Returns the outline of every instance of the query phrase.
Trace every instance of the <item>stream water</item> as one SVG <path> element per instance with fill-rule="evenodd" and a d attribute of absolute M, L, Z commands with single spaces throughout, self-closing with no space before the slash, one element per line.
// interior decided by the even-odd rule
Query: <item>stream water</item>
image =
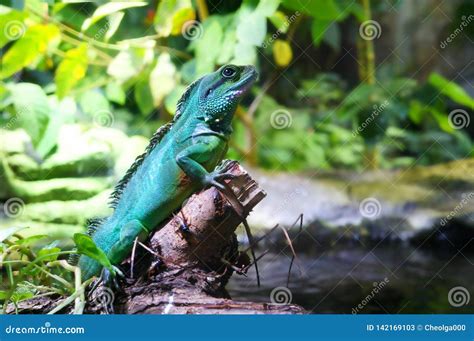
<path fill-rule="evenodd" d="M 282 292 L 280 297 L 282 301 L 300 305 L 314 313 L 465 313 L 474 313 L 474 299 L 469 299 L 474 293 L 474 255 L 462 252 L 444 252 L 428 251 L 413 247 L 390 244 L 359 245 L 351 244 L 328 247 L 323 251 L 297 250 L 298 260 L 293 267 L 288 293 Z M 227 287 L 233 299 L 245 301 L 271 302 L 272 289 L 276 292 L 286 286 L 288 270 L 291 258 L 291 251 L 287 248 L 279 252 L 273 252 L 264 256 L 259 262 L 262 285 L 258 289 L 254 269 L 250 270 L 247 277 L 234 275 Z M 450 304 L 449 295 L 452 301 L 466 303 L 457 308 Z M 458 296 L 453 296 L 456 290 Z M 274 295 L 275 301 L 279 298 Z"/>

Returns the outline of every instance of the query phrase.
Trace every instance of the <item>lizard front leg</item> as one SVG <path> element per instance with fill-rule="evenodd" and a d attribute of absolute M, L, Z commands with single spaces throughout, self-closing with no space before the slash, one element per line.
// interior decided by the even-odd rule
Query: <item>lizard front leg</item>
<path fill-rule="evenodd" d="M 217 158 L 215 153 L 221 153 L 223 149 L 218 145 L 223 142 L 217 138 L 215 139 L 211 139 L 206 143 L 200 143 L 192 145 L 183 150 L 176 156 L 175 160 L 179 166 L 187 176 L 200 185 L 201 188 L 213 186 L 223 191 L 227 190 L 221 182 L 223 180 L 235 177 L 234 175 L 223 171 L 220 169 L 216 169 L 210 173 L 203 165 L 210 161 Z"/>

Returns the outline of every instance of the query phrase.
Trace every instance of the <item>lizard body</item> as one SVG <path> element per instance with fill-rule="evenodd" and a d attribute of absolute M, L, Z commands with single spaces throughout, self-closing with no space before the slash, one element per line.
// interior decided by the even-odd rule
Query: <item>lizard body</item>
<path fill-rule="evenodd" d="M 232 118 L 239 101 L 256 79 L 257 73 L 253 66 L 244 66 L 226 65 L 215 72 L 202 77 L 189 86 L 178 103 L 174 120 L 158 130 L 152 138 L 144 154 L 138 157 L 124 177 L 118 184 L 112 196 L 112 205 L 114 212 L 107 218 L 93 222 L 89 228 L 90 234 L 98 247 L 103 250 L 113 265 L 118 265 L 129 255 L 136 237 L 143 240 L 162 222 L 181 206 L 186 199 L 199 190 L 212 185 L 222 189 L 221 181 L 231 176 L 215 168 L 223 159 L 228 149 L 228 139 L 232 131 L 231 124 Z M 83 280 L 98 275 L 103 269 L 99 263 L 85 255 L 81 255 L 78 260 L 78 264 L 82 271 Z"/>

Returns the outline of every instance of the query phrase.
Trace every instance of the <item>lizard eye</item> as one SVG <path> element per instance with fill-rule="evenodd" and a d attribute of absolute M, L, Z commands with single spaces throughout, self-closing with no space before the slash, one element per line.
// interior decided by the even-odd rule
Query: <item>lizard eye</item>
<path fill-rule="evenodd" d="M 230 67 L 227 67 L 223 69 L 221 73 L 224 78 L 231 78 L 236 74 L 236 70 L 234 68 Z"/>

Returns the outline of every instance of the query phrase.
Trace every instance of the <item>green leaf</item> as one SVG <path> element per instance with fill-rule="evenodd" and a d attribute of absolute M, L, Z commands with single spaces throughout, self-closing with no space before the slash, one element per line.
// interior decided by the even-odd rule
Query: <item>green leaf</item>
<path fill-rule="evenodd" d="M 107 69 L 107 73 L 116 79 L 119 83 L 123 83 L 138 75 L 143 69 L 146 64 L 153 60 L 153 50 L 148 48 L 129 48 L 118 53 L 109 65 Z"/>
<path fill-rule="evenodd" d="M 173 115 L 176 111 L 176 109 L 177 103 L 181 97 L 184 92 L 185 88 L 184 86 L 180 85 L 178 85 L 167 95 L 164 102 L 166 110 Z"/>
<path fill-rule="evenodd" d="M 333 22 L 329 20 L 313 19 L 311 29 L 312 37 L 313 41 L 318 47 L 324 37 L 326 32 Z"/>
<path fill-rule="evenodd" d="M 259 46 L 263 43 L 267 29 L 266 24 L 266 17 L 262 15 L 257 12 L 252 12 L 251 14 L 245 15 L 240 15 L 238 24 L 237 29 L 237 38 L 239 42 L 241 42 L 252 45 Z"/>
<path fill-rule="evenodd" d="M 49 237 L 48 235 L 34 235 L 29 237 L 28 237 L 17 241 L 16 244 L 21 245 L 28 246 L 32 244 L 34 244 L 38 241 Z"/>
<path fill-rule="evenodd" d="M 86 19 L 82 25 L 81 30 L 84 31 L 103 18 L 114 13 L 130 8 L 135 7 L 139 7 L 146 6 L 148 2 L 108 2 L 100 6 L 96 9 L 91 17 Z"/>
<path fill-rule="evenodd" d="M 472 109 L 474 108 L 474 100 L 464 89 L 454 82 L 450 81 L 442 76 L 436 73 L 432 73 L 429 77 L 428 82 L 432 85 L 436 87 L 441 93 L 447 96 L 454 101 L 462 105 L 464 105 Z"/>
<path fill-rule="evenodd" d="M 8 50 L 3 57 L 2 66 L 0 73 L 0 79 L 8 77 L 25 67 L 30 65 L 38 56 L 47 52 L 48 47 L 59 42 L 60 33 L 58 27 L 52 24 L 46 25 L 39 24 L 29 27 L 23 37 L 16 41 Z"/>
<path fill-rule="evenodd" d="M 100 114 L 106 112 L 110 112 L 110 107 L 109 103 L 104 95 L 100 91 L 96 90 L 89 90 L 81 95 L 79 99 L 79 103 L 83 112 L 93 117 L 97 114 Z"/>
<path fill-rule="evenodd" d="M 162 53 L 158 58 L 155 66 L 150 74 L 149 83 L 150 88 L 153 99 L 153 106 L 156 107 L 160 106 L 165 96 L 169 94 L 173 89 L 176 85 L 176 68 L 171 61 L 171 56 L 167 53 Z"/>
<path fill-rule="evenodd" d="M 115 103 L 122 105 L 124 105 L 126 100 L 126 95 L 124 91 L 120 85 L 115 82 L 110 82 L 106 85 L 105 92 L 108 100 Z"/>
<path fill-rule="evenodd" d="M 13 293 L 11 297 L 11 301 L 18 303 L 18 302 L 30 299 L 35 296 L 35 294 L 29 290 L 23 288 L 23 290 L 20 290 L 20 288 L 16 288 L 18 289 Z"/>
<path fill-rule="evenodd" d="M 57 260 L 57 259 L 59 255 L 58 253 L 62 250 L 61 249 L 57 247 L 48 247 L 40 250 L 37 254 L 37 258 L 41 258 L 41 260 L 45 262 L 49 262 Z"/>
<path fill-rule="evenodd" d="M 77 248 L 77 253 L 85 255 L 95 260 L 105 267 L 114 274 L 115 271 L 112 265 L 106 255 L 102 250 L 98 248 L 90 236 L 80 233 L 76 233 L 73 237 L 75 243 Z"/>
<path fill-rule="evenodd" d="M 0 49 L 8 43 L 8 42 L 16 40 L 22 37 L 26 30 L 26 26 L 24 23 L 25 18 L 29 15 L 25 12 L 21 12 L 7 7 L 2 6 L 0 14 Z"/>
<path fill-rule="evenodd" d="M 240 42 L 235 45 L 234 57 L 231 63 L 244 65 L 245 64 L 255 64 L 257 58 L 257 54 L 256 47 L 253 45 L 242 42 Z"/>
<path fill-rule="evenodd" d="M 222 65 L 228 63 L 231 59 L 233 57 L 236 43 L 237 43 L 236 34 L 234 27 L 228 27 L 225 32 L 223 39 L 222 45 L 219 56 L 217 58 L 217 64 Z"/>
<path fill-rule="evenodd" d="M 343 18 L 341 14 L 343 13 L 337 5 L 334 0 L 321 0 L 305 1 L 283 0 L 282 3 L 283 6 L 289 9 L 299 11 L 302 13 L 306 14 L 318 19 L 333 20 L 340 20 Z"/>
<path fill-rule="evenodd" d="M 443 113 L 437 110 L 433 107 L 430 107 L 429 110 L 432 115 L 440 128 L 442 130 L 448 133 L 453 133 L 455 130 L 449 120 L 449 117 Z"/>
<path fill-rule="evenodd" d="M 269 17 L 270 22 L 274 25 L 277 30 L 283 33 L 285 33 L 288 31 L 289 25 L 287 25 L 287 18 L 284 13 L 280 11 L 276 11 L 275 13 L 270 16 Z"/>
<path fill-rule="evenodd" d="M 160 1 L 157 8 L 156 14 L 154 18 L 154 25 L 155 29 L 159 36 L 164 37 L 169 36 L 172 32 L 175 34 L 179 31 L 180 33 L 181 29 L 177 27 L 184 24 L 183 18 L 188 18 L 192 20 L 191 12 L 195 16 L 193 8 L 190 0 L 168 0 L 166 1 Z"/>
<path fill-rule="evenodd" d="M 9 227 L 11 228 L 1 229 L 0 232 L 0 242 L 3 242 L 14 234 L 15 234 L 24 229 L 28 227 Z"/>
<path fill-rule="evenodd" d="M 340 43 L 341 39 L 339 26 L 334 22 L 333 21 L 326 31 L 324 37 L 324 41 L 329 45 L 336 51 L 340 51 Z"/>
<path fill-rule="evenodd" d="M 191 7 L 184 7 L 186 8 L 182 8 L 175 12 L 172 18 L 171 35 L 180 35 L 182 32 L 183 26 L 189 22 L 191 22 L 195 20 L 196 16 L 194 9 Z"/>
<path fill-rule="evenodd" d="M 424 113 L 422 104 L 418 101 L 411 101 L 408 113 L 410 120 L 416 124 L 420 124 L 422 121 L 424 117 Z"/>
<path fill-rule="evenodd" d="M 78 47 L 67 51 L 65 57 L 56 69 L 55 80 L 57 87 L 57 95 L 60 99 L 67 95 L 72 88 L 85 76 L 88 67 L 87 50 L 87 44 L 82 44 Z"/>
<path fill-rule="evenodd" d="M 195 41 L 196 43 L 196 76 L 198 77 L 213 71 L 217 59 L 220 53 L 223 36 L 223 30 L 219 21 L 215 18 L 210 17 L 203 23 L 203 34 L 201 38 Z"/>
<path fill-rule="evenodd" d="M 52 149 L 56 145 L 60 129 L 64 122 L 73 122 L 73 116 L 76 112 L 76 106 L 74 100 L 68 96 L 59 102 L 56 96 L 51 96 L 48 98 L 49 106 L 51 109 L 48 124 L 41 139 L 36 147 L 38 154 L 43 157 L 49 154 Z"/>
<path fill-rule="evenodd" d="M 260 0 L 255 11 L 260 13 L 260 14 L 264 16 L 269 17 L 273 15 L 277 9 L 280 3 L 280 0 Z"/>
<path fill-rule="evenodd" d="M 118 13 L 111 14 L 109 17 L 109 26 L 105 35 L 105 40 L 108 41 L 116 32 L 120 25 L 125 14 L 124 12 L 116 12 Z"/>
<path fill-rule="evenodd" d="M 51 111 L 48 99 L 42 88 L 36 84 L 28 83 L 19 83 L 10 86 L 12 102 L 17 113 L 21 127 L 27 132 L 31 139 L 33 145 L 36 149 L 46 133 L 50 119 Z M 44 157 L 46 154 L 44 153 L 40 156 Z"/>
<path fill-rule="evenodd" d="M 149 79 L 149 75 L 143 75 L 137 82 L 135 85 L 134 94 L 135 99 L 140 110 L 142 114 L 147 115 L 152 111 L 154 107 L 153 98 L 150 87 Z"/>

